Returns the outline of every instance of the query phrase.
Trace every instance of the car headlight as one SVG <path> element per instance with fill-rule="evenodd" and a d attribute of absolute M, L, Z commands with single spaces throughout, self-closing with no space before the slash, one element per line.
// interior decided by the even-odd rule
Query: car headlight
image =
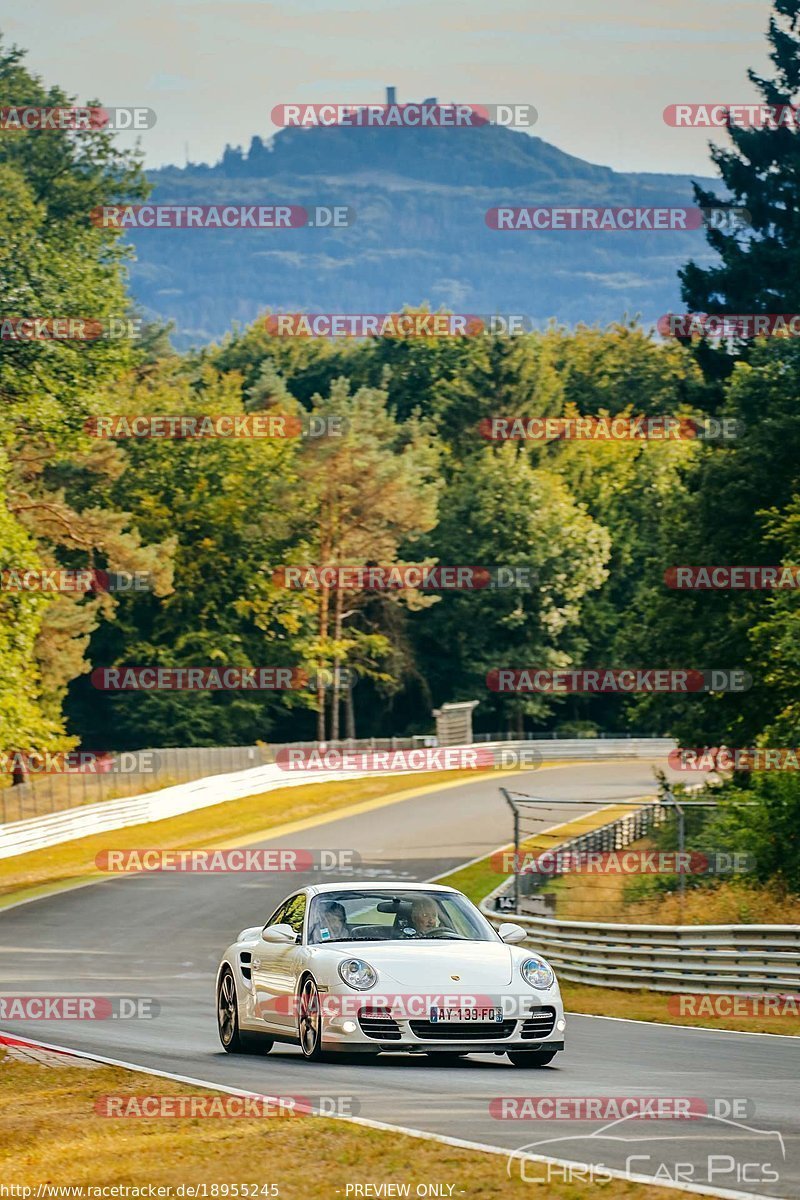
<path fill-rule="evenodd" d="M 347 985 L 357 990 L 367 990 L 375 986 L 377 982 L 377 973 L 368 963 L 358 958 L 349 958 L 340 963 L 338 967 L 339 975 Z"/>
<path fill-rule="evenodd" d="M 554 972 L 542 959 L 534 957 L 524 961 L 521 966 L 521 973 L 526 982 L 536 989 L 547 990 L 553 985 L 555 979 Z"/>

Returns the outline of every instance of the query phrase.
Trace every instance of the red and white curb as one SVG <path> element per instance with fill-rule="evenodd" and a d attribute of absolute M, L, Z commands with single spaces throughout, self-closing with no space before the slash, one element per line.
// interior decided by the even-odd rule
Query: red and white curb
<path fill-rule="evenodd" d="M 51 1068 L 73 1067 L 92 1070 L 99 1069 L 100 1064 L 89 1058 L 76 1056 L 72 1051 L 58 1049 L 5 1034 L 0 1034 L 0 1047 L 5 1049 L 5 1056 L 7 1060 L 37 1064 Z"/>

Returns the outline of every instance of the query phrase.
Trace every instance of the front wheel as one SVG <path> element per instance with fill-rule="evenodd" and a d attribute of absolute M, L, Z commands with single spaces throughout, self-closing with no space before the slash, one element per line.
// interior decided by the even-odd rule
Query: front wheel
<path fill-rule="evenodd" d="M 514 1066 L 526 1068 L 543 1067 L 549 1064 L 558 1052 L 554 1051 L 529 1052 L 527 1051 L 508 1051 L 508 1057 Z"/>
<path fill-rule="evenodd" d="M 244 1033 L 240 1030 L 238 1018 L 238 1008 L 234 978 L 231 969 L 226 967 L 220 978 L 217 994 L 217 1011 L 219 1039 L 226 1053 L 268 1053 L 274 1044 L 270 1039 Z"/>
<path fill-rule="evenodd" d="M 320 1061 L 324 1056 L 322 1048 L 322 1017 L 318 990 L 314 979 L 309 976 L 304 981 L 300 993 L 298 1015 L 298 1035 L 300 1047 L 304 1057 L 310 1061 Z"/>

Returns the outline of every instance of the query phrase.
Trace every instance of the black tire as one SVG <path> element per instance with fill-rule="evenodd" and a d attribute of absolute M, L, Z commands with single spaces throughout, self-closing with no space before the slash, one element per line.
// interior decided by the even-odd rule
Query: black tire
<path fill-rule="evenodd" d="M 430 1062 L 434 1065 L 441 1066 L 451 1066 L 455 1065 L 465 1056 L 465 1052 L 433 1051 L 435 1052 L 428 1052 L 427 1057 Z"/>
<path fill-rule="evenodd" d="M 242 1032 L 239 1027 L 238 1016 L 238 1007 L 234 977 L 230 968 L 226 967 L 221 974 L 217 991 L 217 1018 L 219 1039 L 226 1053 L 268 1053 L 274 1044 L 271 1039 L 262 1036 Z"/>
<path fill-rule="evenodd" d="M 537 1052 L 523 1051 L 510 1051 L 506 1053 L 512 1064 L 517 1067 L 528 1068 L 535 1068 L 547 1066 L 551 1062 L 559 1051 L 541 1051 Z"/>
<path fill-rule="evenodd" d="M 306 976 L 302 981 L 298 1001 L 298 1038 L 302 1054 L 309 1061 L 321 1061 L 325 1056 L 322 1046 L 322 1017 L 318 989 L 312 976 Z"/>

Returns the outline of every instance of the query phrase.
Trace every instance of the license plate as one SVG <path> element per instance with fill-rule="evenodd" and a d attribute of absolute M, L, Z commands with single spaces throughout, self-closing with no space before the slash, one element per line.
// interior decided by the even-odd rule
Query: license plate
<path fill-rule="evenodd" d="M 465 1022 L 493 1022 L 500 1023 L 503 1019 L 503 1012 L 501 1007 L 483 1007 L 449 1008 L 433 1006 L 430 1010 L 430 1023 Z"/>

